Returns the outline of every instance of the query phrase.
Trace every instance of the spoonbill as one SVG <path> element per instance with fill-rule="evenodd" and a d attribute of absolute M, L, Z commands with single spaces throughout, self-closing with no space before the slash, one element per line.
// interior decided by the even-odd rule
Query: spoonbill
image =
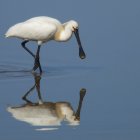
<path fill-rule="evenodd" d="M 72 126 L 79 125 L 80 123 L 80 114 L 84 98 L 84 97 L 86 94 L 86 89 L 84 88 L 81 89 L 79 93 L 79 102 L 77 106 L 77 110 L 75 111 L 72 106 L 70 102 L 64 101 L 59 101 L 55 102 L 49 101 L 43 101 L 41 94 L 40 88 L 40 84 L 41 76 L 39 75 L 34 75 L 35 82 L 33 86 L 28 90 L 22 98 L 26 103 L 22 105 L 14 106 L 9 106 L 7 109 L 7 111 L 11 113 L 14 118 L 20 121 L 23 121 L 32 125 L 37 126 L 47 126 L 45 127 L 54 126 L 59 126 L 65 121 L 70 125 L 74 125 Z M 33 102 L 27 98 L 33 91 L 35 89 L 35 87 L 37 92 L 39 101 L 37 102 Z M 55 127 L 54 129 L 56 129 Z"/>
<path fill-rule="evenodd" d="M 23 22 L 19 23 L 16 24 L 9 28 L 5 35 L 5 37 L 14 37 L 19 38 L 23 40 L 21 44 L 21 45 L 34 59 L 34 66 L 32 70 L 34 71 L 39 68 L 41 74 L 42 72 L 42 70 L 40 62 L 40 49 L 42 44 L 47 42 L 51 40 L 60 41 L 58 42 L 63 42 L 67 41 L 71 38 L 73 33 L 75 34 L 79 47 L 79 57 L 83 60 L 86 56 L 84 51 L 82 47 L 79 35 L 78 27 L 79 27 L 77 22 L 73 20 L 71 20 L 67 22 L 62 24 L 59 20 L 50 17 L 44 16 L 40 16 L 38 17 L 34 17 Z M 35 54 L 28 49 L 25 45 L 25 44 L 30 41 L 36 41 L 38 45 L 37 51 L 36 54 Z"/>

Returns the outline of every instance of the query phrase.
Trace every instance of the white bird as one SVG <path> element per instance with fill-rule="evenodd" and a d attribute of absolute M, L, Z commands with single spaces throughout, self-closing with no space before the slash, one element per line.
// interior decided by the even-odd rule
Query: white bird
<path fill-rule="evenodd" d="M 21 44 L 24 49 L 29 53 L 32 55 L 35 60 L 33 70 L 35 71 L 38 67 L 40 71 L 40 73 L 42 73 L 42 69 L 40 63 L 39 55 L 40 51 L 40 48 L 42 44 L 51 40 L 60 41 L 66 41 L 70 39 L 73 33 L 75 34 L 79 47 L 79 57 L 83 60 L 86 56 L 82 47 L 80 40 L 78 29 L 78 24 L 76 21 L 72 20 L 69 21 L 65 23 L 61 24 L 61 22 L 56 19 L 49 17 L 43 16 L 39 16 L 41 17 L 35 17 L 20 23 L 16 24 L 8 29 L 8 30 L 5 35 L 7 37 L 14 37 L 22 39 L 23 41 Z M 36 41 L 38 45 L 38 49 L 37 50 L 36 55 L 31 52 L 25 45 L 25 44 L 30 41 Z"/>
<path fill-rule="evenodd" d="M 80 91 L 79 102 L 77 109 L 77 111 L 74 111 L 74 110 L 69 102 L 65 101 L 55 102 L 50 102 L 52 101 L 47 102 L 43 101 L 41 96 L 40 85 L 41 76 L 35 75 L 34 74 L 35 83 L 26 93 L 23 97 L 23 100 L 26 101 L 26 104 L 19 106 L 9 106 L 7 109 L 7 111 L 11 113 L 14 118 L 18 120 L 23 121 L 32 125 L 37 126 L 60 126 L 63 121 L 69 122 L 67 123 L 70 125 L 79 125 L 80 121 L 80 114 L 84 97 L 86 94 L 86 89 L 82 88 Z M 35 103 L 34 103 L 28 99 L 27 98 L 35 88 L 38 94 L 39 101 Z"/>

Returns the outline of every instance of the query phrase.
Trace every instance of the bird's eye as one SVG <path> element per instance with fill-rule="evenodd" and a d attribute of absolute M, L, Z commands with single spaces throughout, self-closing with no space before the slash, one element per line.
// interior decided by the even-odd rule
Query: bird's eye
<path fill-rule="evenodd" d="M 73 28 L 74 31 L 75 29 L 75 27 L 71 27 Z"/>
<path fill-rule="evenodd" d="M 77 30 L 79 28 L 77 27 L 73 27 L 72 26 L 73 30 Z"/>

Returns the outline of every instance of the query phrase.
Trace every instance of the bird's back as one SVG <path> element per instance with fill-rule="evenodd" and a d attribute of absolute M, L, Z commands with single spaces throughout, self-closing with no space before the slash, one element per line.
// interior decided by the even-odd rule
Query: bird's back
<path fill-rule="evenodd" d="M 61 25 L 60 21 L 59 21 L 56 19 L 50 17 L 44 16 L 40 16 L 38 17 L 34 17 L 27 20 L 24 22 L 40 22 L 49 23 L 57 25 Z"/>
<path fill-rule="evenodd" d="M 33 106 L 28 105 L 21 107 L 23 106 L 19 107 L 9 107 L 7 108 L 8 112 L 12 113 L 13 117 L 17 119 L 18 120 L 23 121 L 29 123 L 33 125 L 39 126 L 39 125 L 43 126 L 60 125 L 61 119 L 59 118 L 58 117 L 55 111 L 56 110 L 51 110 L 50 106 L 55 106 L 52 104 L 47 103 L 49 104 L 45 105 L 41 105 Z"/>
<path fill-rule="evenodd" d="M 22 121 L 27 122 L 33 125 L 44 125 L 48 126 L 53 125 L 60 125 L 62 120 L 66 119 L 69 122 L 73 124 L 75 123 L 73 122 L 78 123 L 73 119 L 76 118 L 72 115 L 74 115 L 74 112 L 70 104 L 71 103 L 65 102 L 58 102 L 54 103 L 50 102 L 45 102 L 42 104 L 34 105 L 30 105 L 26 104 L 22 106 L 16 107 L 9 107 L 7 108 L 8 112 L 10 112 L 15 119 Z"/>
<path fill-rule="evenodd" d="M 46 41 L 52 39 L 53 36 L 61 24 L 59 21 L 53 18 L 42 16 L 40 17 L 35 17 L 25 21 L 26 22 L 22 22 L 15 25 L 9 28 L 5 35 L 7 36 L 5 37 L 15 37 L 23 39 L 39 41 L 45 42 Z"/>

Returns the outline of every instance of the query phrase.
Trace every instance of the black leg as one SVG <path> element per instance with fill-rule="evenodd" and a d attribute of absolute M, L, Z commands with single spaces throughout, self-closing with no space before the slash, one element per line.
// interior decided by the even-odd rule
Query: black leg
<path fill-rule="evenodd" d="M 26 92 L 26 94 L 21 98 L 28 103 L 34 104 L 31 102 L 31 101 L 26 98 L 35 88 L 36 86 L 35 84 L 30 90 Z"/>
<path fill-rule="evenodd" d="M 24 45 L 28 42 L 30 41 L 26 40 L 21 43 L 21 44 L 24 49 L 33 56 L 34 59 L 35 57 L 35 55 Z"/>
<path fill-rule="evenodd" d="M 22 99 L 28 103 L 29 104 L 37 104 L 32 102 L 28 99 L 27 100 L 27 96 L 30 94 L 31 94 L 32 91 L 36 88 L 38 95 L 39 99 L 39 103 L 43 103 L 43 101 L 41 96 L 40 87 L 40 82 L 41 78 L 40 74 L 39 76 L 35 74 L 33 74 L 35 82 L 36 83 L 32 86 L 33 87 L 29 89 L 22 98 Z"/>
<path fill-rule="evenodd" d="M 42 73 L 42 70 L 40 62 L 40 58 L 39 53 L 40 55 L 40 50 L 41 46 L 39 44 L 35 58 L 35 60 L 33 70 L 35 71 L 39 66 L 40 73 Z"/>
<path fill-rule="evenodd" d="M 36 89 L 38 94 L 39 101 L 39 105 L 41 103 L 43 103 L 43 101 L 41 95 L 40 88 L 40 84 L 41 76 L 39 75 L 40 76 L 35 76 Z"/>

